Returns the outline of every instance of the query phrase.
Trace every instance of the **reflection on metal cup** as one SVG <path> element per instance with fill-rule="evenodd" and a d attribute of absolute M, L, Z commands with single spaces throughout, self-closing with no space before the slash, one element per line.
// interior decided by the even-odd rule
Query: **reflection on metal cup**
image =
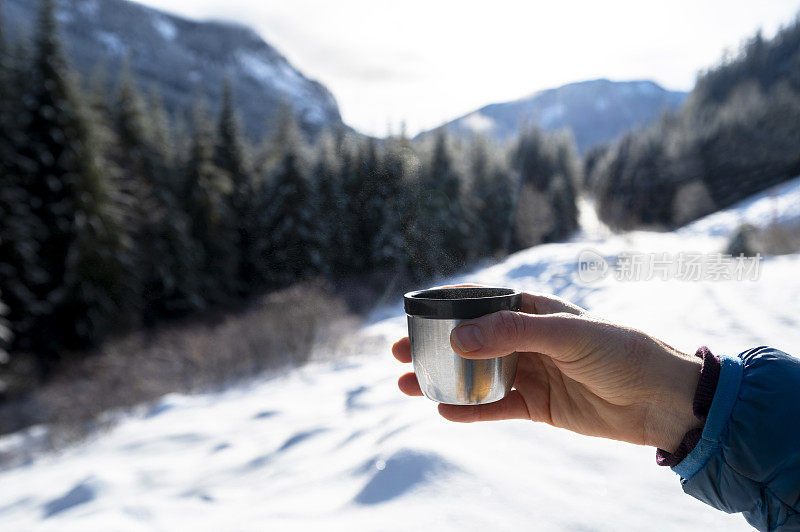
<path fill-rule="evenodd" d="M 467 405 L 488 403 L 500 400 L 510 391 L 515 377 L 518 358 L 516 353 L 490 359 L 472 360 L 459 356 L 450 346 L 450 332 L 463 320 L 475 318 L 502 310 L 520 310 L 521 292 L 507 288 L 483 287 L 455 287 L 426 290 L 407 293 L 404 297 L 405 309 L 407 314 L 413 366 L 423 393 L 429 399 L 441 403 Z"/>

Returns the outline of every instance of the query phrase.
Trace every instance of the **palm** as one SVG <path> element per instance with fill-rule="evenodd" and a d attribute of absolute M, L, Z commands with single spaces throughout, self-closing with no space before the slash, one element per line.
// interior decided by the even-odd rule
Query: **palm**
<path fill-rule="evenodd" d="M 631 415 L 637 415 L 644 416 L 644 410 L 629 401 L 617 401 L 602 392 L 609 387 L 605 375 L 590 366 L 578 372 L 543 355 L 536 353 L 520 353 L 517 375 L 514 386 L 523 399 L 530 419 L 534 421 L 539 421 L 586 435 L 597 436 L 615 433 L 617 438 L 636 442 L 641 436 L 637 434 L 629 434 L 624 429 Z M 593 373 L 595 377 L 594 382 L 585 379 Z M 571 372 L 575 378 L 581 378 L 582 383 L 568 376 Z M 621 418 L 626 420 L 625 424 L 616 423 Z"/>

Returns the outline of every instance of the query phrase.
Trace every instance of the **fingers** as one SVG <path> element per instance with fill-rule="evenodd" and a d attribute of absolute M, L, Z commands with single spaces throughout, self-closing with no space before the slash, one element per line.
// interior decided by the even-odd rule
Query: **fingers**
<path fill-rule="evenodd" d="M 439 404 L 438 409 L 441 416 L 450 421 L 466 423 L 481 421 L 489 421 L 511 419 L 530 419 L 525 401 L 520 393 L 516 390 L 511 390 L 506 397 L 496 402 L 480 405 L 461 405 Z"/>
<path fill-rule="evenodd" d="M 579 315 L 586 311 L 582 308 L 568 301 L 553 295 L 536 293 L 523 293 L 522 298 L 521 311 L 532 314 L 544 314 L 567 313 Z"/>
<path fill-rule="evenodd" d="M 405 373 L 398 380 L 398 386 L 403 393 L 410 396 L 423 396 L 417 377 L 414 373 Z"/>
<path fill-rule="evenodd" d="M 392 353 L 395 358 L 399 361 L 404 363 L 408 363 L 412 362 L 410 346 L 410 342 L 408 337 L 404 337 L 395 343 L 392 347 Z"/>
<path fill-rule="evenodd" d="M 421 396 L 423 395 L 416 376 L 413 372 L 402 375 L 398 381 L 398 386 L 403 393 L 410 396 Z M 398 361 L 405 363 L 411 362 L 411 356 L 409 338 L 404 337 L 392 346 L 392 353 Z"/>
<path fill-rule="evenodd" d="M 557 360 L 566 361 L 576 358 L 575 347 L 588 332 L 593 322 L 585 318 L 568 313 L 546 314 L 540 315 L 509 311 L 501 311 L 471 320 L 465 320 L 451 332 L 451 347 L 464 358 L 479 359 L 493 358 L 516 352 L 538 352 L 549 356 Z"/>
<path fill-rule="evenodd" d="M 511 390 L 505 398 L 499 401 L 483 405 L 458 405 L 438 404 L 440 414 L 448 420 L 458 422 L 469 422 L 511 419 L 530 419 L 525 401 L 517 390 Z M 414 373 L 407 373 L 398 378 L 398 387 L 405 394 L 411 396 L 423 396 L 417 377 Z"/>

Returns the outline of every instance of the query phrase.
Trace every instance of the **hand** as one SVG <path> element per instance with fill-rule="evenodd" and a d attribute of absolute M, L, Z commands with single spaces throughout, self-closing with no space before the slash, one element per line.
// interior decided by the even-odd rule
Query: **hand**
<path fill-rule="evenodd" d="M 523 293 L 521 312 L 503 311 L 463 322 L 450 334 L 453 351 L 466 358 L 477 359 L 493 358 L 518 351 L 519 359 L 514 388 L 503 400 L 483 405 L 439 405 L 439 413 L 449 421 L 466 422 L 512 419 L 531 419 L 583 434 L 655 446 L 674 453 L 687 430 L 701 425 L 692 412 L 692 402 L 701 367 L 700 359 L 683 353 L 640 331 L 588 316 L 583 309 L 556 297 Z M 406 373 L 397 381 L 401 391 L 412 396 L 422 395 L 415 373 Z M 408 337 L 395 343 L 391 351 L 400 362 L 412 362 Z"/>

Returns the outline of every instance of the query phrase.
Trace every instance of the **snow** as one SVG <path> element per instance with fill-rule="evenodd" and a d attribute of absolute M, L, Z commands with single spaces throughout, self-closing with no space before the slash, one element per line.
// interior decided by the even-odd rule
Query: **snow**
<path fill-rule="evenodd" d="M 302 111 L 303 120 L 308 123 L 321 124 L 325 122 L 325 114 L 319 106 L 305 106 Z"/>
<path fill-rule="evenodd" d="M 540 125 L 546 128 L 553 127 L 564 115 L 566 110 L 564 104 L 554 104 L 540 110 L 539 117 Z"/>
<path fill-rule="evenodd" d="M 96 39 L 105 45 L 112 54 L 120 55 L 124 53 L 126 49 L 126 47 L 119 38 L 118 36 L 108 32 L 101 31 L 96 33 Z"/>
<path fill-rule="evenodd" d="M 476 133 L 484 133 L 490 131 L 495 128 L 495 123 L 493 119 L 479 112 L 472 113 L 462 120 L 462 125 Z"/>
<path fill-rule="evenodd" d="M 323 123 L 325 119 L 325 113 L 321 106 L 316 103 L 316 98 L 312 90 L 311 82 L 303 77 L 284 60 L 272 61 L 263 57 L 257 52 L 242 50 L 236 53 L 236 58 L 240 66 L 249 76 L 258 81 L 269 85 L 286 95 L 287 99 L 293 106 L 295 110 L 301 113 L 306 122 L 315 123 Z"/>
<path fill-rule="evenodd" d="M 406 334 L 405 318 L 399 301 L 384 309 L 351 340 L 356 353 L 338 361 L 319 359 L 308 365 L 225 391 L 192 396 L 170 395 L 123 418 L 113 429 L 56 454 L 45 454 L 0 474 L 0 521 L 4 530 L 435 530 L 715 530 L 751 530 L 741 516 L 723 514 L 683 494 L 677 475 L 655 465 L 653 449 L 576 435 L 540 424 L 518 421 L 464 425 L 449 423 L 438 416 L 434 402 L 402 396 L 395 381 L 405 369 L 389 355 L 390 342 Z M 714 352 L 735 354 L 754 345 L 769 344 L 800 354 L 800 326 L 796 311 L 800 293 L 800 255 L 769 258 L 762 263 L 758 281 L 621 281 L 611 275 L 590 284 L 576 279 L 576 258 L 588 248 L 607 258 L 626 252 L 719 251 L 740 220 L 770 212 L 780 219 L 799 215 L 800 181 L 793 181 L 723 212 L 711 215 L 675 233 L 632 232 L 613 236 L 581 202 L 583 230 L 570 242 L 539 246 L 516 253 L 500 263 L 443 281 L 469 280 L 560 294 L 611 320 L 642 328 L 688 353 L 705 344 Z M 41 428 L 0 438 L 0 452 L 22 445 L 42 432 Z"/>
<path fill-rule="evenodd" d="M 57 9 L 55 15 L 58 22 L 62 25 L 67 25 L 72 22 L 74 18 L 73 14 L 69 11 L 65 9 Z"/>
<path fill-rule="evenodd" d="M 641 93 L 650 95 L 655 94 L 661 92 L 660 88 L 653 83 L 649 81 L 642 81 L 635 84 L 636 89 Z"/>
<path fill-rule="evenodd" d="M 242 67 L 251 77 L 264 83 L 269 84 L 291 96 L 294 98 L 298 98 L 302 96 L 304 80 L 287 64 L 283 62 L 278 64 L 265 59 L 256 53 L 248 51 L 239 51 L 237 54 L 237 60 Z"/>
<path fill-rule="evenodd" d="M 154 19 L 153 24 L 155 28 L 164 39 L 168 41 L 172 41 L 176 38 L 178 31 L 176 26 L 172 22 L 165 18 L 159 16 Z"/>
<path fill-rule="evenodd" d="M 85 16 L 92 18 L 96 17 L 99 9 L 99 6 L 97 0 L 85 0 L 78 5 L 78 9 L 83 12 Z"/>

